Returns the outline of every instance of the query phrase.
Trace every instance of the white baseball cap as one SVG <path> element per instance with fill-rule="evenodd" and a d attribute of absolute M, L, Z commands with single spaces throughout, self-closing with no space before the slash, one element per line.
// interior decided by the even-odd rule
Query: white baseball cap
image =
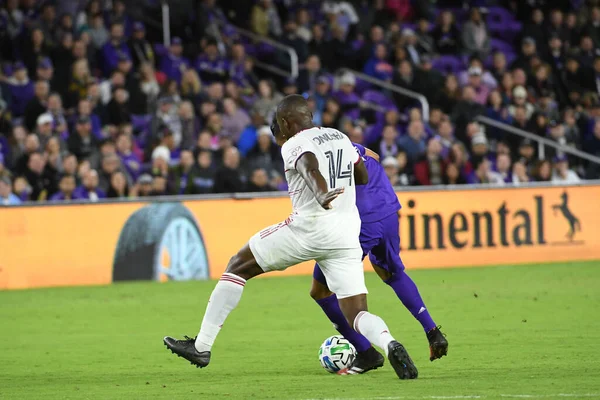
<path fill-rule="evenodd" d="M 44 113 L 37 117 L 37 124 L 38 126 L 43 125 L 47 123 L 51 123 L 53 122 L 53 118 L 51 114 L 49 113 Z"/>
<path fill-rule="evenodd" d="M 355 75 L 349 72 L 345 74 L 340 78 L 340 84 L 344 85 L 342 84 L 356 85 L 356 79 Z"/>
<path fill-rule="evenodd" d="M 402 31 L 402 35 L 403 37 L 410 36 L 415 36 L 415 31 L 413 29 L 409 28 L 404 28 Z"/>
<path fill-rule="evenodd" d="M 271 128 L 268 126 L 263 126 L 258 129 L 257 134 L 259 136 L 267 135 L 271 135 Z"/>
<path fill-rule="evenodd" d="M 158 146 L 153 150 L 151 159 L 154 160 L 158 158 L 161 158 L 168 162 L 170 159 L 170 150 L 165 146 Z"/>
<path fill-rule="evenodd" d="M 398 161 L 394 157 L 390 156 L 386 156 L 381 163 L 383 167 L 393 166 L 394 167 L 398 167 L 399 165 Z"/>
<path fill-rule="evenodd" d="M 523 98 L 527 97 L 527 93 L 526 89 L 522 86 L 516 86 L 513 91 L 513 95 L 514 97 Z"/>
<path fill-rule="evenodd" d="M 472 145 L 478 145 L 483 144 L 487 145 L 488 143 L 486 136 L 482 133 L 479 133 L 473 136 L 471 141 Z"/>

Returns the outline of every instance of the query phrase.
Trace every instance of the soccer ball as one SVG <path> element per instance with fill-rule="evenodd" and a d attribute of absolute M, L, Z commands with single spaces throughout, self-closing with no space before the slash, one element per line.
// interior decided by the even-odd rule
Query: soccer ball
<path fill-rule="evenodd" d="M 356 350 L 350 342 L 342 336 L 338 335 L 334 335 L 326 339 L 320 347 L 319 352 L 319 361 L 324 369 L 331 373 L 336 373 L 341 370 L 350 366 L 356 355 Z"/>

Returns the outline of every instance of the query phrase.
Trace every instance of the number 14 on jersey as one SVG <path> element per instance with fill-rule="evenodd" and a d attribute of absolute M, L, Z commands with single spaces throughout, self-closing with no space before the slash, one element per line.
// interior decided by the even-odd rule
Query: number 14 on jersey
<path fill-rule="evenodd" d="M 350 162 L 346 165 L 344 170 L 342 170 L 343 156 L 343 150 L 339 149 L 336 156 L 331 150 L 324 153 L 328 159 L 329 165 L 329 170 L 330 188 L 336 188 L 336 179 L 349 179 L 349 186 L 353 185 L 352 184 L 352 163 Z"/>

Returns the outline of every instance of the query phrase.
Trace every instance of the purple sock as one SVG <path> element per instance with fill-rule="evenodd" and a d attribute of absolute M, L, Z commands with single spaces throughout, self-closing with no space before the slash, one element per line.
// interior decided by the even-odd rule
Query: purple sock
<path fill-rule="evenodd" d="M 359 353 L 367 350 L 372 346 L 368 339 L 353 329 L 348 323 L 341 310 L 337 299 L 335 295 L 330 296 L 316 301 L 323 310 L 338 332 L 348 340 L 355 348 Z"/>
<path fill-rule="evenodd" d="M 404 305 L 421 324 L 426 333 L 437 326 L 431 317 L 423 301 L 416 285 L 410 277 L 403 271 L 395 274 L 390 279 L 385 281 L 395 292 Z"/>

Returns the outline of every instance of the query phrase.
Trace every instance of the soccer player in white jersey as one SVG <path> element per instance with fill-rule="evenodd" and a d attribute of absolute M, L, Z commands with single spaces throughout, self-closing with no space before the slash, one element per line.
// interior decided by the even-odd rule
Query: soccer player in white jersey
<path fill-rule="evenodd" d="M 400 379 L 415 379 L 418 373 L 405 348 L 392 337 L 386 324 L 381 318 L 367 311 L 367 303 L 359 235 L 361 223 L 355 203 L 355 184 L 365 184 L 369 181 L 366 167 L 350 141 L 344 134 L 334 129 L 314 127 L 308 104 L 301 95 L 289 95 L 278 106 L 276 117 L 279 129 L 275 139 L 282 149 L 293 212 L 285 221 L 260 231 L 230 260 L 226 270 L 212 293 L 197 337 L 180 340 L 166 336 L 163 341 L 169 350 L 199 367 L 205 367 L 210 363 L 212 346 L 228 315 L 238 304 L 247 280 L 269 271 L 282 270 L 307 260 L 317 260 L 327 280 L 330 290 L 336 294 L 341 308 L 348 322 L 371 342 L 385 351 L 392 366 Z M 346 373 L 356 374 L 382 366 L 383 360 L 365 360 L 361 363 L 354 363 Z"/>

